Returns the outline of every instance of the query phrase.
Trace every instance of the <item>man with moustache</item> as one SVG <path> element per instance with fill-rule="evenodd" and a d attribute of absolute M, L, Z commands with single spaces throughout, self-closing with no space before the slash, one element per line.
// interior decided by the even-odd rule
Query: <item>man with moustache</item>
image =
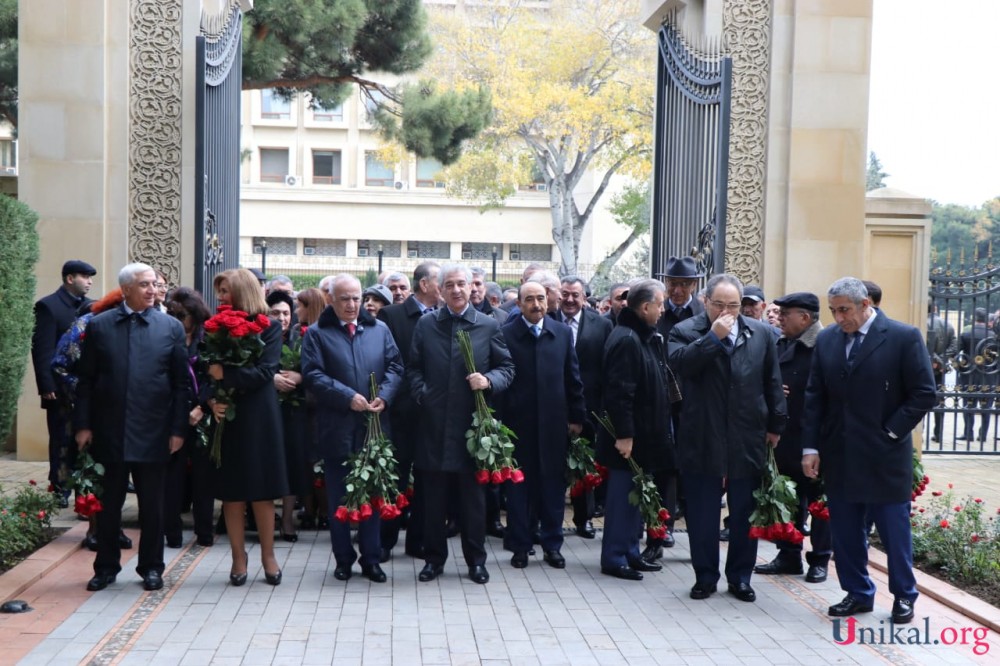
<path fill-rule="evenodd" d="M 409 509 L 406 534 L 405 553 L 415 558 L 423 558 L 422 484 L 413 466 L 417 425 L 420 415 L 409 388 L 409 374 L 411 342 L 418 320 L 425 314 L 435 311 L 440 303 L 439 272 L 441 267 L 436 262 L 429 261 L 420 263 L 414 270 L 413 281 L 416 290 L 402 302 L 382 308 L 376 317 L 387 325 L 401 354 L 404 368 L 403 382 L 389 416 L 397 457 L 400 491 L 405 493 L 412 470 L 414 478 L 414 494 Z M 382 522 L 380 562 L 385 562 L 390 559 L 392 550 L 398 541 L 402 518 Z M 386 280 L 391 282 L 394 276 L 390 274 Z M 394 301 L 398 294 L 398 290 L 393 292 Z"/>
<path fill-rule="evenodd" d="M 612 323 L 592 309 L 585 306 L 586 291 L 584 283 L 579 277 L 568 276 L 561 279 L 561 300 L 558 312 L 550 316 L 569 327 L 573 335 L 574 346 L 579 364 L 586 408 L 582 436 L 596 443 L 595 425 L 592 421 L 591 414 L 601 412 L 604 346 L 613 329 Z M 573 520 L 577 536 L 587 539 L 594 539 L 597 533 L 591 522 L 595 509 L 595 491 L 588 491 L 572 498 Z"/>
<path fill-rule="evenodd" d="M 410 282 L 406 275 L 398 272 L 392 272 L 387 275 L 382 284 L 389 289 L 393 297 L 392 304 L 399 304 L 404 302 L 410 295 Z"/>
<path fill-rule="evenodd" d="M 874 521 L 887 556 L 890 593 L 895 597 L 890 616 L 896 625 L 912 621 L 918 592 L 912 569 L 912 539 L 909 513 L 913 478 L 911 432 L 936 403 L 936 387 L 923 337 L 917 328 L 892 320 L 873 306 L 863 281 L 847 276 L 834 282 L 827 291 L 828 305 L 837 325 L 825 328 L 817 337 L 805 399 L 802 440 L 802 464 L 804 475 L 815 480 L 821 473 L 828 499 L 834 556 L 840 585 L 847 595 L 827 610 L 830 616 L 843 617 L 872 611 L 876 589 L 866 570 L 868 561 L 866 518 Z"/>
<path fill-rule="evenodd" d="M 507 486 L 507 508 L 508 526 L 504 547 L 513 552 L 511 566 L 522 569 L 528 565 L 528 552 L 532 547 L 533 516 L 537 516 L 544 561 L 554 568 L 565 568 L 565 560 L 560 551 L 563 543 L 562 528 L 566 482 L 567 430 L 570 435 L 580 435 L 585 417 L 584 395 L 571 329 L 547 316 L 546 290 L 540 283 L 529 280 L 519 290 L 520 317 L 501 328 L 516 370 L 513 382 L 501 399 L 504 423 L 517 434 L 514 456 L 524 473 L 524 482 Z"/>
<path fill-rule="evenodd" d="M 414 331 L 407 371 L 410 390 L 419 411 L 415 465 L 424 489 L 424 551 L 426 564 L 417 578 L 422 582 L 431 581 L 441 574 L 448 554 L 446 519 L 448 511 L 448 489 L 454 484 L 458 491 L 458 514 L 464 559 L 472 582 L 486 584 L 490 578 L 485 566 L 485 497 L 475 477 L 475 465 L 466 447 L 465 432 L 470 429 L 475 406 L 474 391 L 481 390 L 492 400 L 508 387 L 514 378 L 514 366 L 496 320 L 477 311 L 469 301 L 472 275 L 466 267 L 446 264 L 440 271 L 445 307 L 419 320 Z M 470 374 L 455 338 L 458 331 L 465 331 L 470 337 L 477 371 Z"/>
<path fill-rule="evenodd" d="M 140 538 L 136 571 L 142 577 L 145 590 L 161 589 L 164 566 L 163 495 L 170 455 L 180 450 L 188 429 L 188 408 L 189 374 L 185 333 L 180 321 L 155 309 L 157 275 L 150 266 L 136 262 L 123 267 L 118 277 L 125 301 L 118 307 L 95 316 L 87 326 L 86 341 L 75 370 L 79 378 L 74 416 L 75 438 L 80 451 L 91 446 L 95 460 L 104 465 L 102 509 L 97 515 L 97 552 L 94 564 L 94 575 L 87 584 L 88 591 L 99 591 L 113 583 L 121 569 L 120 533 L 122 508 L 130 474 L 139 504 Z"/>
<path fill-rule="evenodd" d="M 684 482 L 690 547 L 696 581 L 690 592 L 691 599 L 706 599 L 716 591 L 719 578 L 719 546 L 720 494 L 725 485 L 729 510 L 730 539 L 725 570 L 729 593 L 745 603 L 757 599 L 750 580 L 756 558 L 757 542 L 749 537 L 749 519 L 754 507 L 753 491 L 757 489 L 767 453 L 766 446 L 776 446 L 786 422 L 786 406 L 774 342 L 768 326 L 757 320 L 741 316 L 742 284 L 734 275 L 718 274 L 707 282 L 705 312 L 672 327 L 668 344 L 670 364 L 681 380 L 684 394 L 679 424 L 677 458 Z"/>

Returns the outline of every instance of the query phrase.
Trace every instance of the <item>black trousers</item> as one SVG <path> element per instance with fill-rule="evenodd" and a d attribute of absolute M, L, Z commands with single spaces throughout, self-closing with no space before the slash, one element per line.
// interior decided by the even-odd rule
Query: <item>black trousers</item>
<path fill-rule="evenodd" d="M 180 451 L 172 455 L 167 468 L 164 495 L 164 533 L 169 538 L 182 539 L 183 522 L 181 516 L 185 495 L 186 484 L 190 482 L 194 532 L 197 538 L 212 540 L 214 532 L 213 514 L 214 510 L 214 495 L 211 482 L 212 476 L 211 462 L 205 449 L 196 449 L 194 442 L 188 441 Z M 186 471 L 189 460 L 191 465 L 191 475 L 187 476 Z"/>
<path fill-rule="evenodd" d="M 421 470 L 419 477 L 423 487 L 424 511 L 424 558 L 429 564 L 442 565 L 447 561 L 448 552 L 446 520 L 450 512 L 456 514 L 460 530 L 463 555 L 468 566 L 484 565 L 486 560 L 485 543 L 485 495 L 481 486 L 476 481 L 473 471 L 449 472 Z M 457 506 L 449 507 L 449 487 L 454 486 L 458 494 Z"/>
<path fill-rule="evenodd" d="M 68 418 L 61 407 L 55 402 L 47 403 L 53 405 L 46 408 L 46 423 L 49 436 L 48 443 L 49 469 L 48 480 L 56 490 L 68 496 L 69 479 L 75 465 L 78 449 L 68 427 Z"/>
<path fill-rule="evenodd" d="M 409 513 L 406 523 L 405 551 L 414 554 L 421 552 L 424 538 L 423 511 L 424 500 L 422 494 L 421 472 L 413 468 L 412 458 L 404 458 L 401 454 L 397 468 L 399 479 L 399 491 L 404 494 L 409 484 L 409 477 L 412 470 L 414 479 L 413 484 L 414 492 L 405 511 Z M 390 550 L 397 545 L 402 522 L 402 516 L 390 521 L 381 521 L 381 548 Z"/>
<path fill-rule="evenodd" d="M 121 528 L 121 516 L 130 473 L 135 487 L 139 508 L 140 532 L 137 572 L 141 577 L 151 571 L 164 572 L 163 498 L 167 467 L 167 463 L 105 463 L 103 482 L 102 510 L 97 515 L 97 534 L 98 548 L 94 564 L 95 573 L 117 573 L 121 571 L 121 551 L 118 538 Z"/>

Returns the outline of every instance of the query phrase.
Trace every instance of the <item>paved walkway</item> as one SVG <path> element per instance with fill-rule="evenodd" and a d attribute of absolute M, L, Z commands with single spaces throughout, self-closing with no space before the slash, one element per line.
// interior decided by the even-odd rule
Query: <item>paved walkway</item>
<path fill-rule="evenodd" d="M 28 614 L 0 616 L 0 663 L 47 664 L 481 664 L 656 664 L 999 663 L 1000 635 L 925 595 L 916 604 L 917 622 L 892 636 L 887 621 L 891 604 L 884 574 L 874 572 L 879 591 L 875 612 L 858 618 L 853 644 L 837 645 L 826 607 L 843 596 L 834 576 L 821 585 L 807 585 L 800 576 L 754 577 L 757 603 L 745 604 L 723 592 L 705 601 L 692 601 L 687 594 L 693 578 L 685 534 L 678 534 L 678 546 L 666 553 L 664 570 L 636 584 L 599 575 L 600 541 L 566 537 L 566 570 L 549 569 L 536 557 L 524 571 L 511 568 L 498 540 L 488 539 L 490 583 L 483 587 L 469 581 L 454 549 L 443 576 L 430 584 L 415 581 L 422 563 L 400 554 L 384 567 L 391 579 L 381 586 L 357 575 L 346 583 L 334 580 L 328 534 L 302 531 L 298 543 L 277 545 L 285 581 L 276 588 L 264 583 L 257 547 L 250 549 L 250 581 L 240 589 L 228 585 L 229 550 L 224 539 L 209 549 L 192 544 L 189 532 L 185 549 L 169 550 L 165 589 L 146 594 L 128 561 L 114 586 L 95 594 L 82 589 L 91 574 L 92 553 L 75 548 L 56 569 L 18 595 L 36 609 Z M 957 493 L 979 495 L 992 505 L 1000 505 L 1000 458 L 931 458 L 926 462 L 934 488 L 951 481 Z M 0 458 L 0 482 L 6 487 L 14 481 L 43 476 L 44 466 Z M 64 515 L 63 520 L 75 530 L 63 540 L 75 544 L 85 526 Z M 761 543 L 761 562 L 774 556 L 773 546 Z M 840 625 L 841 639 L 849 638 L 847 624 Z"/>

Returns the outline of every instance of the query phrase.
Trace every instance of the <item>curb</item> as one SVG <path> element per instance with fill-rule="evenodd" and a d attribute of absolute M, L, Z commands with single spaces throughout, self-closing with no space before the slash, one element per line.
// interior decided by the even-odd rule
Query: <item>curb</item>
<path fill-rule="evenodd" d="M 948 583 L 914 568 L 913 572 L 917 582 L 917 588 L 920 593 L 924 594 L 938 602 L 996 632 L 1000 632 L 1000 610 L 984 601 L 955 587 Z M 883 552 L 872 547 L 869 551 L 869 564 L 883 573 L 888 573 L 886 556 Z"/>
<path fill-rule="evenodd" d="M 88 523 L 80 523 L 67 531 L 0 576 L 0 601 L 7 601 L 15 598 L 43 577 L 61 564 L 81 548 L 81 543 L 86 534 Z"/>

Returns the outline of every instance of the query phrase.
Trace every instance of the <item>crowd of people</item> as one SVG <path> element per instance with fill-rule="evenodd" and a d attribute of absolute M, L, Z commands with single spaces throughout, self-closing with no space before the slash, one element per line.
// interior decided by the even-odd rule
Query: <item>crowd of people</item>
<path fill-rule="evenodd" d="M 330 533 L 335 579 L 347 581 L 359 562 L 361 575 L 378 584 L 405 528 L 404 554 L 425 562 L 417 577 L 424 583 L 443 574 L 450 536 L 458 535 L 470 580 L 488 583 L 486 537 L 501 538 L 513 568 L 528 567 L 539 549 L 544 565 L 563 569 L 567 445 L 577 435 L 596 443 L 596 461 L 608 468 L 604 484 L 571 497 L 574 535 L 594 539 L 593 517 L 604 517 L 600 572 L 635 582 L 661 569 L 664 550 L 675 546 L 675 520 L 685 518 L 694 576 L 691 599 L 714 595 L 724 574 L 729 594 L 745 602 L 756 600 L 751 575 L 803 575 L 803 545 L 781 541 L 775 560 L 757 565 L 757 540 L 749 536 L 754 497 L 771 446 L 780 470 L 798 482 L 798 527 L 804 531 L 808 504 L 826 494 L 830 521 L 812 520 L 805 581 L 823 582 L 832 555 L 846 597 L 828 610 L 832 617 L 871 611 L 875 590 L 867 571 L 867 525 L 874 523 L 888 554 L 893 622 L 910 622 L 917 593 L 913 577 L 909 514 L 913 429 L 935 403 L 935 374 L 919 330 L 889 319 L 878 307 L 878 286 L 848 277 L 835 281 L 824 295 L 835 325 L 822 327 L 818 295 L 798 291 L 767 302 L 762 290 L 729 274 L 703 275 L 692 258 L 670 258 L 662 275 L 612 285 L 603 299 L 592 296 L 583 278 L 553 275 L 537 265 L 526 266 L 519 287 L 505 292 L 480 269 L 424 261 L 411 276 L 390 270 L 366 289 L 354 275 L 328 275 L 316 287 L 296 291 L 291 280 L 237 269 L 219 274 L 212 285 L 219 303 L 265 320 L 260 357 L 243 366 L 204 362 L 200 345 L 211 313 L 200 294 L 186 286 L 168 290 L 165 277 L 147 264 L 129 264 L 119 272 L 119 287 L 95 303 L 86 298 L 96 270 L 81 260 L 65 263 L 61 288 L 37 304 L 33 359 L 50 432 L 50 481 L 60 497 L 68 497 L 67 473 L 76 450 L 88 450 L 105 468 L 103 504 L 87 542 L 97 553 L 88 590 L 100 590 L 116 580 L 127 538 L 121 530 L 121 509 L 127 489 L 134 488 L 140 507 L 139 573 L 147 590 L 163 587 L 164 546 L 182 546 L 181 509 L 190 504 L 197 543 L 209 547 L 224 529 L 232 551 L 230 583 L 244 585 L 248 570 L 245 530 L 257 530 L 265 582 L 278 586 L 283 578 L 274 550 L 275 533 L 294 543 L 300 528 L 326 525 Z M 350 457 L 361 449 L 371 414 L 378 414 L 394 445 L 400 492 L 412 496 L 403 517 L 360 521 L 355 548 L 349 523 L 330 519 L 331 508 L 342 504 Z M 480 391 L 516 436 L 514 452 L 524 483 L 480 484 L 466 440 L 475 407 L 474 391 Z M 651 475 L 670 518 L 642 547 L 643 518 L 630 496 L 634 489 L 630 459 Z M 202 443 L 207 416 L 223 422 L 220 459 L 213 462 Z M 282 366 L 283 346 L 301 350 L 300 367 Z M 472 373 L 456 339 L 461 331 L 471 340 Z M 222 500 L 221 524 L 213 525 L 215 499 Z M 720 540 L 729 540 L 724 567 L 720 570 Z M 720 531 L 721 507 L 728 506 L 726 529 Z"/>

